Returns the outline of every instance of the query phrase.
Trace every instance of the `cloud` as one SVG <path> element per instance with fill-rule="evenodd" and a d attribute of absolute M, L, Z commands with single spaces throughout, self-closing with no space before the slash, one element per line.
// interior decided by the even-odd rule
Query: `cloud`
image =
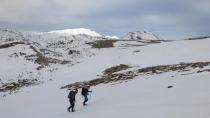
<path fill-rule="evenodd" d="M 74 18 L 76 19 L 81 16 L 86 15 L 97 13 L 101 12 L 99 11 L 104 11 L 108 9 L 114 5 L 121 4 L 120 0 L 111 1 L 111 0 L 82 0 L 5 0 L 1 0 L 0 9 L 0 21 L 4 22 L 21 23 L 40 22 L 38 21 L 47 22 L 53 22 L 62 21 L 69 18 Z"/>
<path fill-rule="evenodd" d="M 122 35 L 127 32 L 131 31 L 142 30 L 147 29 L 158 33 L 167 32 L 168 34 L 172 34 L 168 31 L 181 33 L 184 32 L 190 32 L 198 34 L 202 34 L 202 32 L 210 32 L 210 30 L 207 25 L 210 19 L 210 0 L 0 0 L 0 26 L 10 26 L 22 29 L 29 30 L 43 30 L 60 29 L 67 28 L 86 27 L 98 31 L 102 34 L 118 35 Z"/>
<path fill-rule="evenodd" d="M 142 18 L 142 22 L 145 23 L 149 24 L 150 22 L 150 24 L 159 25 L 168 25 L 173 23 L 177 23 L 176 24 L 180 22 L 181 22 L 181 20 L 180 16 L 178 17 L 174 15 L 164 15 L 152 14 L 148 14 L 150 15 L 145 15 L 140 18 Z"/>

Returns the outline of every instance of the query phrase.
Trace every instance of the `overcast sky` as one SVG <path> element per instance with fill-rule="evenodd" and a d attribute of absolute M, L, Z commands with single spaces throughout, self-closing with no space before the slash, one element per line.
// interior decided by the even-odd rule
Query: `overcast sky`
<path fill-rule="evenodd" d="M 206 35 L 210 35 L 210 0 L 0 0 L 0 27 L 9 29 L 37 31 L 46 31 L 58 29 L 77 28 L 89 28 L 98 32 L 103 35 L 114 35 L 121 36 L 126 34 L 127 32 L 141 30 L 151 31 L 164 38 L 169 38 L 173 39 Z"/>

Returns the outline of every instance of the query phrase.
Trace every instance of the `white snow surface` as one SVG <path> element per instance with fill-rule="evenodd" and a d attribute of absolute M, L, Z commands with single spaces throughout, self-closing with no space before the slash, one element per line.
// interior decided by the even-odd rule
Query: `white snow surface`
<path fill-rule="evenodd" d="M 119 48 L 118 47 L 105 49 L 91 49 L 96 54 L 95 56 L 83 58 L 80 63 L 70 67 L 63 66 L 52 74 L 54 80 L 41 85 L 25 88 L 21 92 L 5 97 L 0 97 L 0 113 L 2 118 L 73 118 L 93 118 L 97 117 L 102 118 L 129 118 L 127 117 L 136 118 L 209 118 L 210 114 L 209 110 L 210 108 L 210 72 L 197 73 L 183 76 L 177 72 L 172 72 L 149 76 L 137 77 L 133 80 L 124 83 L 113 85 L 108 84 L 106 85 L 100 85 L 91 88 L 93 91 L 90 101 L 86 107 L 82 106 L 82 98 L 79 91 L 77 95 L 76 108 L 76 112 L 73 113 L 66 110 L 69 105 L 67 97 L 68 91 L 60 89 L 60 87 L 70 83 L 94 79 L 99 75 L 107 68 L 121 64 L 127 64 L 141 68 L 151 66 L 170 64 L 176 64 L 182 62 L 189 62 L 210 61 L 210 57 L 209 53 L 210 47 L 210 39 L 205 39 L 201 40 L 190 40 L 162 43 L 139 47 Z M 169 89 L 166 87 L 173 84 L 174 88 Z M 173 79 L 170 75 L 174 75 Z M 137 50 L 140 52 L 133 52 Z M 45 78 L 49 78 L 47 75 Z"/>
<path fill-rule="evenodd" d="M 1 69 L 0 67 L 1 78 L 4 80 L 2 81 L 6 81 L 10 79 L 14 79 L 21 76 L 29 76 L 32 74 L 27 75 L 22 73 L 29 73 L 29 71 L 33 71 L 36 70 L 37 64 L 31 63 L 33 62 L 27 61 L 23 58 L 25 57 L 19 56 L 21 55 L 17 53 L 15 54 L 13 53 L 17 52 L 21 52 L 26 54 L 34 54 L 34 52 L 28 47 L 30 46 L 20 45 L 19 45 L 15 47 L 10 47 L 10 49 L 1 49 L 0 52 L 1 61 L 0 65 Z"/>
<path fill-rule="evenodd" d="M 71 35 L 76 35 L 83 34 L 96 37 L 100 37 L 101 35 L 98 33 L 89 29 L 83 28 L 77 28 L 75 29 L 71 29 L 57 30 L 46 32 L 47 33 L 53 34 L 64 35 L 70 36 Z"/>

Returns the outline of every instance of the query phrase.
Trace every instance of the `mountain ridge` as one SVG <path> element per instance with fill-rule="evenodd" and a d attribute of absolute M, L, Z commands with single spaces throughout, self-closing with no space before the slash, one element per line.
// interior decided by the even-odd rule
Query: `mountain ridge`
<path fill-rule="evenodd" d="M 133 31 L 135 32 L 130 32 L 126 34 L 126 35 L 122 37 L 122 39 L 126 39 L 139 40 L 162 40 L 160 38 L 153 33 L 152 32 L 144 31 Z"/>
<path fill-rule="evenodd" d="M 96 37 L 101 37 L 101 35 L 95 31 L 89 29 L 83 28 L 76 28 L 74 29 L 70 29 L 56 30 L 51 31 L 47 32 L 43 32 L 46 33 L 51 33 L 61 35 L 76 35 L 83 34 Z"/>

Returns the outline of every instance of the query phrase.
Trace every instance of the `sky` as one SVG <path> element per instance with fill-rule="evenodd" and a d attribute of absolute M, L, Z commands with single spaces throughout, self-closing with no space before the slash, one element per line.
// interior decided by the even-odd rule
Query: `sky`
<path fill-rule="evenodd" d="M 97 32 L 103 35 L 115 35 L 120 37 L 124 35 L 129 32 L 136 31 L 150 31 L 154 33 L 162 38 L 173 39 L 179 39 L 184 38 L 210 35 L 210 0 L 0 0 L 0 29 L 11 29 L 27 31 L 47 31 L 63 29 L 80 28 L 88 28 Z"/>

